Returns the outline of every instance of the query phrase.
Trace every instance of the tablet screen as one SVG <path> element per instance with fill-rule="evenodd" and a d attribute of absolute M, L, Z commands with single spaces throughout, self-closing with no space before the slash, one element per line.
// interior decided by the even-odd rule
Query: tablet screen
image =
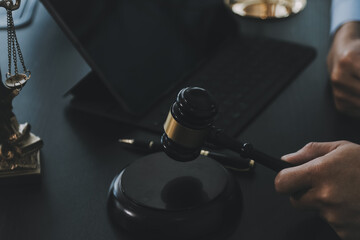
<path fill-rule="evenodd" d="M 152 105 L 165 93 L 183 79 L 230 34 L 234 32 L 236 27 L 230 14 L 221 0 L 85 0 L 69 1 L 61 0 L 41 0 L 73 42 L 76 47 L 88 63 L 123 107 L 127 111 L 138 115 L 150 110 Z"/>

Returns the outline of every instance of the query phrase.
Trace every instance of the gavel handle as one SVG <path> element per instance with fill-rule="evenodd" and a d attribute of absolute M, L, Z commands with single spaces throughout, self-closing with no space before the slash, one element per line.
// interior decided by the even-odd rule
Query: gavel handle
<path fill-rule="evenodd" d="M 208 141 L 213 144 L 218 145 L 231 150 L 239 153 L 242 157 L 251 159 L 260 164 L 277 172 L 281 171 L 281 170 L 286 168 L 293 167 L 294 165 L 285 161 L 270 156 L 262 152 L 257 150 L 249 143 L 242 143 L 234 139 L 227 135 L 220 129 L 212 129 L 209 135 Z"/>
<path fill-rule="evenodd" d="M 244 157 L 246 157 L 252 159 L 256 162 L 263 165 L 264 166 L 273 170 L 276 172 L 278 172 L 286 168 L 293 167 L 294 165 L 288 162 L 270 156 L 264 153 L 253 148 L 252 147 L 253 150 L 247 154 L 243 154 L 239 153 Z M 251 145 L 247 143 L 248 144 L 243 144 L 246 146 L 244 147 Z"/>

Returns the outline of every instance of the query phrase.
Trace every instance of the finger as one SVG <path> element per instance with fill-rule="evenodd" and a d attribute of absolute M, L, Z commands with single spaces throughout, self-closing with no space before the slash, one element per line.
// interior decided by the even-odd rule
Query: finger
<path fill-rule="evenodd" d="M 344 89 L 345 88 L 338 88 L 334 87 L 333 89 L 333 93 L 336 100 L 337 99 L 351 103 L 352 105 L 356 107 L 360 107 L 360 92 L 356 94 L 353 93 L 349 91 Z M 360 81 L 359 84 L 360 86 Z"/>
<path fill-rule="evenodd" d="M 335 106 L 338 111 L 347 115 L 354 117 L 360 117 L 360 107 L 353 105 L 353 103 L 345 100 L 339 99 L 335 99 Z"/>
<path fill-rule="evenodd" d="M 354 78 L 355 77 L 350 77 L 347 79 L 342 79 L 338 81 L 332 81 L 333 92 L 335 97 L 343 97 L 343 96 L 348 97 L 359 99 L 360 93 L 360 79 Z M 337 95 L 337 94 L 341 94 L 338 96 Z"/>
<path fill-rule="evenodd" d="M 344 85 L 333 83 L 333 91 L 335 106 L 338 111 L 347 115 L 355 117 L 360 117 L 360 89 L 358 89 L 360 86 L 360 79 L 359 82 L 352 88 L 348 87 Z"/>
<path fill-rule="evenodd" d="M 314 164 L 306 163 L 302 165 L 285 169 L 279 172 L 275 179 L 275 189 L 278 193 L 287 194 L 291 195 L 297 192 L 306 190 L 311 188 L 313 185 L 312 169 Z"/>
<path fill-rule="evenodd" d="M 358 57 L 347 57 L 339 61 L 339 64 L 336 64 L 333 69 L 332 69 L 330 78 L 332 83 L 334 87 L 341 87 L 345 90 L 355 95 L 360 93 L 360 62 L 360 58 Z"/>
<path fill-rule="evenodd" d="M 359 49 L 360 45 L 359 46 L 360 41 L 358 39 L 357 41 L 353 41 L 347 46 L 339 51 L 335 54 L 336 58 L 335 59 L 335 63 L 334 67 L 338 67 L 342 69 L 351 70 L 355 72 L 358 68 L 360 66 L 359 62 L 360 58 L 360 53 Z M 342 41 L 339 43 L 343 45 L 343 42 Z"/>
<path fill-rule="evenodd" d="M 359 80 L 360 78 L 360 53 L 358 49 L 355 51 L 350 51 L 346 60 L 341 62 L 342 63 L 346 63 L 343 65 L 346 65 L 349 72 L 353 77 L 353 79 L 355 79 Z M 340 65 L 341 67 L 341 64 Z"/>
<path fill-rule="evenodd" d="M 319 157 L 322 156 L 335 149 L 342 143 L 338 141 L 336 142 L 324 142 L 326 143 L 313 142 L 306 144 L 303 148 L 298 151 L 294 153 L 288 154 L 282 157 L 283 160 L 287 161 L 296 165 L 302 164 Z"/>

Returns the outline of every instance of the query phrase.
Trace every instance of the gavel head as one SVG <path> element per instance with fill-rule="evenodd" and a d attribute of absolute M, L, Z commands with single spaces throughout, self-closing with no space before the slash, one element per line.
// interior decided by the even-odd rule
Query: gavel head
<path fill-rule="evenodd" d="M 171 107 L 168 116 L 164 125 L 164 133 L 161 138 L 164 152 L 173 159 L 184 162 L 193 160 L 198 157 L 217 113 L 217 106 L 212 96 L 204 89 L 196 87 L 190 87 L 182 89 L 178 94 L 176 101 Z"/>

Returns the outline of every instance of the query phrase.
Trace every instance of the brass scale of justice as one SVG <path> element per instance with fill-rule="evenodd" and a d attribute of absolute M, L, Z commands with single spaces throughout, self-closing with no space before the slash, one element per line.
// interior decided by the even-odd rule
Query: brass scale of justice
<path fill-rule="evenodd" d="M 30 179 L 38 179 L 41 173 L 40 156 L 40 150 L 43 145 L 43 141 L 41 139 L 30 132 L 30 125 L 27 123 L 19 124 L 14 113 L 12 111 L 12 101 L 19 93 L 31 76 L 31 72 L 26 68 L 18 40 L 16 35 L 12 12 L 20 8 L 21 0 L 16 0 L 15 3 L 11 0 L 0 0 L 0 7 L 6 8 L 7 14 L 7 32 L 8 54 L 8 70 L 5 82 L 1 81 L 0 86 L 0 183 L 24 182 L 31 182 Z M 24 71 L 23 73 L 19 73 L 18 66 L 18 59 L 19 59 Z M 12 63 L 14 66 L 14 74 L 12 74 Z"/>

